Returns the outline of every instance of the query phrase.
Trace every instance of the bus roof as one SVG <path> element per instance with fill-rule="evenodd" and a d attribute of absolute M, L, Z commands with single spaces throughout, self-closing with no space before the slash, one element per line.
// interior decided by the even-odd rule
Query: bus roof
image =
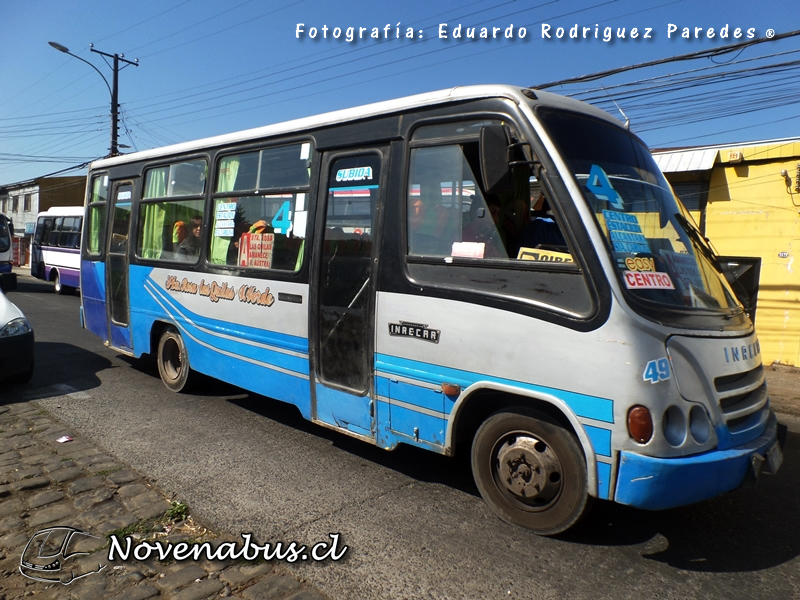
<path fill-rule="evenodd" d="M 100 169 L 126 163 L 183 153 L 187 153 L 212 147 L 238 143 L 270 136 L 307 130 L 318 127 L 365 119 L 416 108 L 458 101 L 495 97 L 503 97 L 521 103 L 530 99 L 522 94 L 525 88 L 507 85 L 478 85 L 457 87 L 414 95 L 320 114 L 260 127 L 137 152 L 109 158 L 100 159 L 92 163 L 91 169 Z M 532 90 L 538 102 L 554 106 L 592 114 L 616 122 L 606 113 L 586 103 L 547 92 Z"/>
<path fill-rule="evenodd" d="M 51 207 L 47 210 L 38 213 L 37 218 L 43 216 L 82 216 L 85 210 L 83 206 L 57 206 L 55 207 Z"/>

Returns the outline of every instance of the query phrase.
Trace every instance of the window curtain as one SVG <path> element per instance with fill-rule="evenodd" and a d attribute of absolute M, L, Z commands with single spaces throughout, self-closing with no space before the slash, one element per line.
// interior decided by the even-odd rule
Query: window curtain
<path fill-rule="evenodd" d="M 106 224 L 105 217 L 106 213 L 107 187 L 102 184 L 107 175 L 93 178 L 92 185 L 92 193 L 90 201 L 88 228 L 89 239 L 87 243 L 87 250 L 92 254 L 100 254 L 103 250 L 102 246 L 103 238 L 102 233 Z M 101 200 L 103 204 L 98 204 Z"/>
<path fill-rule="evenodd" d="M 219 205 L 230 202 L 230 198 L 219 198 L 214 200 L 214 213 L 212 217 L 214 221 L 211 236 L 210 262 L 217 264 L 226 264 L 228 251 L 233 239 L 228 237 L 220 237 L 215 234 L 216 228 L 216 223 Z M 217 192 L 229 192 L 235 190 L 235 183 L 239 168 L 240 162 L 238 155 L 226 157 L 221 161 L 219 169 L 219 177 L 217 183 Z"/>
<path fill-rule="evenodd" d="M 163 250 L 163 235 L 165 220 L 165 211 L 162 203 L 142 204 L 141 215 L 141 224 L 142 239 L 139 255 L 143 258 L 161 258 Z M 147 181 L 144 198 L 153 198 L 164 197 L 166 193 L 167 168 L 160 168 L 148 172 Z"/>
<path fill-rule="evenodd" d="M 89 216 L 89 240 L 87 244 L 87 250 L 92 254 L 99 254 L 102 252 L 103 232 L 106 221 L 106 203 L 90 205 Z"/>

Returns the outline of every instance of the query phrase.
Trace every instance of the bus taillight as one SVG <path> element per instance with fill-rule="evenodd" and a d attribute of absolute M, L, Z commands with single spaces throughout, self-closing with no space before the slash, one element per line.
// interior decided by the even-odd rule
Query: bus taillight
<path fill-rule="evenodd" d="M 643 406 L 638 405 L 631 408 L 628 413 L 627 424 L 630 437 L 639 443 L 644 444 L 651 440 L 653 433 L 653 421 L 649 410 Z"/>

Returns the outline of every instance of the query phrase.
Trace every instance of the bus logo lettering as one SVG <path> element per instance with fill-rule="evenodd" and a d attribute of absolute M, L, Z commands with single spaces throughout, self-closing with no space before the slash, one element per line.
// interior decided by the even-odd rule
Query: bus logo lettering
<path fill-rule="evenodd" d="M 409 337 L 423 340 L 439 344 L 440 334 L 440 330 L 431 329 L 425 324 L 402 322 L 396 323 L 389 323 L 389 336 Z"/>
<path fill-rule="evenodd" d="M 197 294 L 198 290 L 197 284 L 189 281 L 187 278 L 183 278 L 180 282 L 175 275 L 170 275 L 167 280 L 165 286 L 167 290 L 193 294 Z"/>
<path fill-rule="evenodd" d="M 250 286 L 242 285 L 239 289 L 239 301 L 250 304 L 254 304 L 271 307 L 275 300 L 274 296 L 270 293 L 270 289 L 268 287 L 263 293 L 255 287 L 257 286 Z"/>
<path fill-rule="evenodd" d="M 419 323 L 407 323 L 403 320 L 398 323 L 389 323 L 389 335 L 404 337 L 411 337 L 428 342 L 432 342 L 437 345 L 442 334 L 439 329 L 428 329 L 428 325 L 423 325 Z"/>
<path fill-rule="evenodd" d="M 757 358 L 760 354 L 760 343 L 756 339 L 753 343 L 739 346 L 725 347 L 724 352 L 726 363 L 751 360 Z"/>

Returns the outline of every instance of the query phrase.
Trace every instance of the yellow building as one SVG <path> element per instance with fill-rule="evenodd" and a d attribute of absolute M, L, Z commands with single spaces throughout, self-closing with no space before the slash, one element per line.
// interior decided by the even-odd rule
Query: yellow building
<path fill-rule="evenodd" d="M 800 366 L 800 137 L 729 145 L 653 152 L 656 160 L 678 195 L 696 217 L 701 229 L 721 256 L 750 257 L 749 261 L 732 259 L 757 285 L 755 318 L 764 362 Z"/>

